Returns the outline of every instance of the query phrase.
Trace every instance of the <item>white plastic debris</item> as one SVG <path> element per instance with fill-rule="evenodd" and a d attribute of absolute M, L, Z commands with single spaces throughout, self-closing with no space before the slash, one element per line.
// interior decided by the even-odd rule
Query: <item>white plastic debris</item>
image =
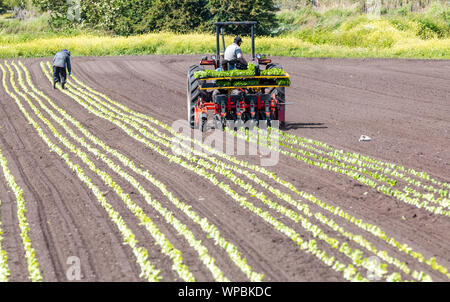
<path fill-rule="evenodd" d="M 360 143 L 362 141 L 371 141 L 371 138 L 370 137 L 365 135 L 361 135 L 360 140 L 359 138 Z"/>

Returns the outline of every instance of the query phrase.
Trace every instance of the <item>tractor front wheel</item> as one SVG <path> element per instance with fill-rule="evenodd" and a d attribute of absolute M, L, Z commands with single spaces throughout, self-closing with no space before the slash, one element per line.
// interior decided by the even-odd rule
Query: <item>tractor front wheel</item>
<path fill-rule="evenodd" d="M 272 88 L 268 91 L 272 97 L 274 95 L 276 100 L 277 100 L 279 108 L 276 110 L 274 119 L 278 120 L 280 124 L 280 128 L 283 129 L 286 127 L 285 114 L 285 87 L 274 87 L 276 88 Z M 266 69 L 271 69 L 275 68 L 284 69 L 281 65 L 276 63 L 272 63 L 267 65 Z"/>
<path fill-rule="evenodd" d="M 196 77 L 195 79 L 194 73 L 198 71 L 202 71 L 205 69 L 198 65 L 194 65 L 189 68 L 187 75 L 187 116 L 190 127 L 193 129 L 195 128 L 195 107 L 197 103 L 198 98 L 200 94 L 199 86 L 200 82 Z"/>

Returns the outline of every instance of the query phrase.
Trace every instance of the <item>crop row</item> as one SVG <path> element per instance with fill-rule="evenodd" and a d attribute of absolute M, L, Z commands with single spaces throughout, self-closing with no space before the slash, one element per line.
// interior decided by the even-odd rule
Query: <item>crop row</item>
<path fill-rule="evenodd" d="M 214 173 L 209 173 L 206 169 L 210 169 L 225 176 L 228 175 L 214 169 L 213 165 L 210 165 L 206 168 L 193 165 L 189 162 L 196 162 L 196 158 L 188 153 L 182 155 L 190 161 L 188 162 L 182 159 L 161 148 L 133 131 L 127 124 L 134 128 L 145 136 L 162 145 L 165 145 L 170 148 L 164 140 L 155 136 L 150 132 L 140 126 L 138 123 L 127 118 L 118 116 L 109 111 L 106 107 L 102 107 L 94 102 L 85 95 L 85 101 L 73 98 L 90 112 L 115 124 L 131 136 L 161 155 L 189 170 L 205 178 L 221 189 L 241 206 L 251 211 L 260 217 L 297 243 L 300 248 L 313 254 L 323 262 L 337 271 L 341 271 L 345 278 L 352 280 L 365 280 L 352 265 L 345 266 L 333 257 L 328 256 L 325 252 L 319 249 L 315 240 L 303 241 L 300 236 L 296 231 L 277 220 L 268 212 L 263 210 L 247 200 L 247 197 L 240 195 L 227 184 L 218 180 Z M 66 91 L 67 95 L 76 94 L 83 95 L 71 89 L 71 92 Z M 346 249 L 347 256 L 352 250 Z M 45 70 L 48 77 L 49 71 Z M 369 264 L 364 262 L 368 268 Z M 182 153 L 184 150 L 178 150 Z"/>
<path fill-rule="evenodd" d="M 138 242 L 133 233 L 126 224 L 118 212 L 109 204 L 101 191 L 97 186 L 93 184 L 91 179 L 87 176 L 82 168 L 78 165 L 73 163 L 70 159 L 69 155 L 63 151 L 60 147 L 53 143 L 36 121 L 31 116 L 27 111 L 18 97 L 18 95 L 25 99 L 27 98 L 18 88 L 15 84 L 14 78 L 14 74 L 8 63 L 5 63 L 10 73 L 10 82 L 17 95 L 9 91 L 5 81 L 2 82 L 8 94 L 12 97 L 27 120 L 32 125 L 39 135 L 48 146 L 52 152 L 54 152 L 61 157 L 71 170 L 75 172 L 79 179 L 91 189 L 97 199 L 103 208 L 104 208 L 111 219 L 116 225 L 122 235 L 124 243 L 130 247 L 137 260 L 137 262 L 141 269 L 141 277 L 142 277 L 150 281 L 158 281 L 160 278 L 160 271 L 153 266 L 148 259 L 148 251 L 144 248 L 138 246 Z M 57 138 L 59 134 L 54 127 L 50 127 L 50 129 Z M 0 67 L 5 74 L 6 72 L 1 64 Z M 71 152 L 75 153 L 78 151 L 72 148 Z M 60 138 L 64 140 L 61 136 Z"/>
<path fill-rule="evenodd" d="M 198 253 L 202 261 L 211 271 L 216 281 L 229 281 L 215 264 L 215 259 L 208 255 L 208 251 L 186 226 L 173 216 L 173 213 L 164 208 L 158 201 L 152 199 L 147 190 L 133 177 L 124 171 L 109 159 L 99 150 L 93 147 L 86 142 L 84 138 L 78 137 L 74 132 L 64 121 L 64 119 L 69 121 L 82 133 L 91 141 L 113 156 L 120 160 L 122 164 L 128 167 L 138 174 L 145 177 L 149 182 L 158 187 L 165 196 L 195 222 L 201 226 L 207 233 L 212 238 L 221 246 L 226 250 L 232 260 L 247 274 L 251 281 L 261 281 L 264 275 L 253 272 L 234 245 L 228 242 L 221 236 L 219 231 L 216 226 L 210 224 L 206 218 L 200 218 L 197 213 L 191 210 L 189 206 L 181 202 L 168 191 L 164 184 L 154 178 L 149 172 L 138 168 L 136 164 L 128 158 L 116 150 L 108 146 L 102 141 L 93 135 L 84 127 L 64 110 L 59 107 L 40 91 L 36 89 L 32 83 L 28 70 L 20 62 L 20 64 L 26 75 L 27 81 L 31 88 L 51 105 L 63 118 L 59 117 L 31 92 L 44 110 L 56 121 L 61 125 L 70 136 L 93 154 L 104 162 L 114 171 L 125 179 L 144 196 L 146 202 L 154 208 L 161 216 L 165 218 L 166 222 L 174 227 L 177 232 L 185 237 L 188 242 Z M 19 70 L 19 81 L 22 81 L 21 74 Z M 27 89 L 23 84 L 23 89 Z"/>
<path fill-rule="evenodd" d="M 343 155 L 341 150 L 336 150 L 328 152 L 312 147 L 310 144 L 304 142 L 304 139 L 295 140 L 287 138 L 285 135 L 279 135 L 280 141 L 281 141 L 280 145 L 303 155 L 325 162 L 329 162 L 332 164 L 344 166 L 341 162 L 346 162 L 351 164 L 344 167 L 366 174 L 370 176 L 378 181 L 382 181 L 394 186 L 398 184 L 397 180 L 391 179 L 386 176 L 386 173 L 414 187 L 410 188 L 406 186 L 402 189 L 407 193 L 411 193 L 414 197 L 423 198 L 433 203 L 436 203 L 445 207 L 450 208 L 450 199 L 446 198 L 450 190 L 442 188 L 436 188 L 432 185 L 428 185 L 421 182 L 420 180 L 412 178 L 394 169 L 363 161 L 358 159 Z M 423 194 L 413 188 L 425 189 L 429 193 Z M 435 199 L 433 193 L 439 194 L 439 198 Z M 304 148 L 300 150 L 297 146 Z M 279 133 L 276 129 L 273 130 Z M 374 170 L 378 172 L 369 171 Z"/>
<path fill-rule="evenodd" d="M 7 282 L 9 278 L 10 274 L 9 266 L 8 265 L 7 261 L 8 259 L 6 251 L 2 249 L 2 248 L 3 235 L 1 219 L 0 222 L 0 282 Z M 6 162 L 6 157 L 5 159 L 2 153 L 2 151 L 0 148 L 0 162 Z M 0 201 L 0 210 L 2 203 L 0 199 Z M 1 216 L 1 210 L 0 212 L 0 218 Z"/>
<path fill-rule="evenodd" d="M 406 244 L 403 244 L 390 237 L 382 230 L 378 227 L 365 222 L 361 219 L 358 219 L 353 216 L 346 213 L 341 209 L 330 205 L 307 193 L 298 190 L 291 184 L 281 179 L 274 174 L 259 166 L 252 165 L 216 150 L 213 147 L 207 150 L 235 164 L 261 173 L 287 188 L 296 194 L 310 202 L 324 209 L 330 213 L 347 221 L 381 239 L 390 245 L 418 260 L 420 262 L 427 264 L 433 269 L 443 273 L 449 278 L 448 269 L 437 263 L 434 257 L 427 259 L 420 253 L 415 251 Z M 110 99 L 105 95 L 95 91 L 74 78 L 75 81 L 86 90 L 103 98 L 108 101 L 111 109 L 115 105 L 131 115 L 151 122 L 161 127 L 180 139 L 186 139 L 205 148 L 209 147 L 194 139 L 185 137 L 181 134 L 175 132 L 172 128 L 165 124 L 141 113 L 135 112 L 122 104 Z M 411 273 L 419 279 L 428 279 L 426 275 L 416 271 Z M 316 218 L 323 220 L 318 212 Z M 151 133 L 157 133 L 154 128 Z M 355 240 L 360 240 L 357 235 Z M 396 264 L 401 267 L 401 262 Z M 406 267 L 402 266 L 404 271 Z M 373 248 L 368 250 L 373 250 Z"/>
<path fill-rule="evenodd" d="M 343 165 L 337 160 L 331 159 L 321 160 L 321 157 L 300 149 L 301 153 L 296 153 L 282 149 L 277 146 L 273 146 L 268 142 L 263 139 L 258 139 L 256 134 L 253 134 L 252 131 L 242 129 L 236 132 L 227 131 L 238 137 L 252 143 L 258 143 L 272 150 L 284 155 L 294 158 L 307 164 L 337 173 L 345 175 L 349 177 L 389 196 L 393 196 L 398 199 L 408 204 L 413 205 L 419 208 L 423 208 L 432 213 L 450 216 L 450 211 L 444 209 L 447 204 L 440 204 L 437 206 L 431 205 L 435 202 L 442 202 L 433 199 L 429 195 L 418 193 L 419 197 L 410 197 L 410 193 L 408 191 L 404 192 L 394 189 L 390 186 L 382 185 L 378 184 L 375 180 L 371 179 L 360 174 L 360 171 L 349 170 L 341 167 Z M 308 154 L 311 158 L 301 155 L 303 154 Z"/>
<path fill-rule="evenodd" d="M 428 191 L 434 193 L 439 194 L 441 197 L 450 196 L 450 184 L 436 180 L 427 173 L 422 171 L 416 171 L 410 168 L 406 168 L 403 166 L 378 160 L 371 157 L 354 152 L 350 152 L 336 149 L 323 142 L 297 136 L 289 133 L 283 132 L 277 129 L 272 129 L 280 135 L 280 140 L 293 146 L 299 146 L 314 152 L 323 156 L 335 157 L 336 159 L 360 166 L 378 171 L 383 174 L 389 174 L 412 185 L 423 188 Z M 438 186 L 437 188 L 432 185 L 427 185 L 421 181 L 426 181 Z M 413 178 L 407 175 L 409 174 L 417 179 Z"/>

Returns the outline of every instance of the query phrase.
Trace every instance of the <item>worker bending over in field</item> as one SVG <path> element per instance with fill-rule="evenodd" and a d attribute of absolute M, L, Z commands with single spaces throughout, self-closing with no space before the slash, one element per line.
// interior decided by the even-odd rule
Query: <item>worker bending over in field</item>
<path fill-rule="evenodd" d="M 56 83 L 60 81 L 62 89 L 65 89 L 66 77 L 67 79 L 66 66 L 70 77 L 71 73 L 70 53 L 68 50 L 64 49 L 63 50 L 57 53 L 56 54 L 53 60 L 53 88 L 56 89 Z"/>
<path fill-rule="evenodd" d="M 228 63 L 228 68 L 229 70 L 240 69 L 247 69 L 247 62 L 244 57 L 242 52 L 240 46 L 242 43 L 242 39 L 238 36 L 234 38 L 234 43 L 228 46 L 225 51 L 224 56 L 225 63 Z"/>

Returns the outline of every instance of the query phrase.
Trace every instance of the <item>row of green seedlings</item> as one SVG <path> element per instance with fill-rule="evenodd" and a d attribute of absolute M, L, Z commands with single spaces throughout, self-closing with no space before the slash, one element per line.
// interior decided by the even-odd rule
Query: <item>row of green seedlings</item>
<path fill-rule="evenodd" d="M 102 141 L 93 135 L 84 127 L 64 110 L 56 105 L 46 96 L 41 92 L 35 88 L 31 81 L 29 73 L 25 66 L 19 62 L 26 75 L 27 82 L 33 90 L 48 102 L 63 118 L 58 117 L 44 104 L 37 98 L 35 98 L 43 109 L 66 130 L 69 135 L 92 153 L 98 158 L 103 160 L 109 167 L 115 171 L 125 179 L 143 195 L 148 204 L 152 206 L 171 225 L 182 235 L 186 238 L 190 246 L 196 250 L 201 260 L 211 271 L 216 281 L 228 281 L 220 270 L 215 264 L 215 259 L 209 256 L 207 249 L 196 239 L 192 232 L 156 200 L 152 200 L 150 194 L 136 180 L 106 158 L 104 154 L 99 150 L 91 146 L 82 138 L 78 137 L 64 121 L 64 119 L 69 121 L 82 133 L 91 141 L 102 148 L 103 150 L 117 158 L 121 163 L 145 178 L 159 189 L 175 206 L 181 210 L 196 223 L 199 224 L 209 237 L 214 239 L 216 244 L 224 248 L 232 261 L 248 276 L 251 281 L 262 281 L 265 275 L 254 272 L 242 257 L 240 253 L 235 245 L 225 240 L 221 235 L 217 227 L 209 223 L 206 218 L 202 218 L 195 212 L 190 209 L 190 206 L 178 200 L 172 193 L 168 191 L 165 185 L 153 177 L 148 170 L 145 171 L 137 167 L 135 163 L 125 156 L 116 150 L 108 146 Z"/>
<path fill-rule="evenodd" d="M 296 140 L 288 138 L 284 135 L 280 135 L 280 145 L 301 154 L 311 157 L 312 153 L 313 157 L 325 162 L 329 162 L 338 166 L 342 162 L 349 162 L 351 165 L 345 165 L 348 168 L 366 174 L 379 181 L 383 181 L 393 186 L 397 185 L 397 180 L 391 179 L 386 177 L 385 174 L 389 174 L 396 178 L 414 186 L 418 188 L 422 188 L 431 193 L 424 194 L 412 188 L 405 186 L 403 190 L 416 198 L 424 198 L 430 202 L 435 203 L 447 208 L 450 208 L 450 199 L 445 198 L 449 193 L 449 191 L 442 188 L 435 188 L 434 186 L 424 184 L 418 180 L 414 179 L 388 167 L 383 167 L 376 164 L 365 162 L 361 160 L 343 155 L 339 150 L 335 150 L 332 152 L 325 152 L 310 145 L 301 140 Z M 436 199 L 432 193 L 438 194 L 440 197 Z M 381 172 L 382 173 L 374 172 L 367 169 L 369 169 Z M 296 147 L 297 146 L 301 146 L 303 150 Z M 357 164 L 360 168 L 354 166 L 350 166 Z M 313 152 L 306 151 L 306 149 Z"/>
<path fill-rule="evenodd" d="M 0 282 L 7 282 L 9 279 L 10 274 L 10 270 L 7 261 L 8 261 L 8 257 L 6 251 L 2 249 L 3 235 L 1 219 L 0 221 Z M 8 162 L 6 162 L 6 158 L 3 156 L 1 148 L 0 147 L 0 161 L 1 165 Z M 1 208 L 2 202 L 0 199 L 0 210 Z M 0 218 L 1 216 L 1 210 L 0 212 Z"/>
<path fill-rule="evenodd" d="M 431 213 L 444 215 L 446 216 L 450 216 L 450 211 L 445 210 L 444 205 L 435 206 L 430 205 L 431 201 L 427 200 L 421 200 L 417 197 L 413 198 L 409 196 L 409 192 L 402 192 L 396 189 L 394 189 L 385 185 L 379 185 L 377 182 L 362 175 L 358 172 L 341 168 L 342 164 L 337 160 L 331 159 L 326 160 L 326 162 L 320 161 L 320 157 L 312 153 L 302 150 L 302 153 L 294 153 L 271 145 L 267 140 L 257 138 L 258 136 L 245 129 L 241 129 L 237 132 L 227 131 L 239 138 L 251 143 L 258 143 L 272 150 L 306 163 L 307 164 L 337 173 L 345 175 L 349 177 L 389 196 L 392 196 L 408 204 L 413 205 L 419 208 L 423 208 Z M 316 160 L 301 155 L 304 152 Z M 420 197 L 424 197 L 422 193 Z"/>
<path fill-rule="evenodd" d="M 247 200 L 246 196 L 241 196 L 227 184 L 218 180 L 214 173 L 208 173 L 206 169 L 198 166 L 195 166 L 183 160 L 179 157 L 175 156 L 155 145 L 153 143 L 137 134 L 130 128 L 125 125 L 130 124 L 137 130 L 142 133 L 147 137 L 151 137 L 157 142 L 164 145 L 164 141 L 154 136 L 143 128 L 137 123 L 130 120 L 124 117 L 113 117 L 114 115 L 105 108 L 101 107 L 98 110 L 85 102 L 79 103 L 90 112 L 113 123 L 137 140 L 143 143 L 161 155 L 191 171 L 207 179 L 230 196 L 242 206 L 256 214 L 270 224 L 277 230 L 288 236 L 302 249 L 311 253 L 333 269 L 342 273 L 345 279 L 356 281 L 367 281 L 367 279 L 363 278 L 353 265 L 350 264 L 346 266 L 334 258 L 327 255 L 325 251 L 320 250 L 317 246 L 316 240 L 313 239 L 306 242 L 302 240 L 300 235 L 291 228 L 282 223 L 276 219 L 268 212 L 257 207 Z M 366 262 L 361 260 L 369 270 L 379 273 L 380 268 L 376 266 L 373 262 Z M 191 161 L 195 161 L 195 157 L 185 154 Z M 345 249 L 348 254 L 354 252 L 353 250 Z M 50 71 L 44 70 L 48 76 Z M 391 278 L 395 279 L 399 276 L 395 275 Z M 212 164 L 208 169 L 213 169 Z M 354 253 L 354 258 L 359 257 Z M 72 93 L 66 91 L 68 95 Z M 183 152 L 183 150 L 178 151 Z"/>
<path fill-rule="evenodd" d="M 229 161 L 239 166 L 244 167 L 264 175 L 285 187 L 297 195 L 311 203 L 316 205 L 327 211 L 331 214 L 343 219 L 372 234 L 400 251 L 429 266 L 433 269 L 445 275 L 450 279 L 450 275 L 448 269 L 436 262 L 435 256 L 427 260 L 421 253 L 415 251 L 405 243 L 403 244 L 390 237 L 381 229 L 377 226 L 370 224 L 347 213 L 341 209 L 328 204 L 305 192 L 299 190 L 292 184 L 279 178 L 276 174 L 263 168 L 235 158 L 208 146 L 197 140 L 189 137 L 187 139 L 196 144 L 203 148 L 209 148 L 208 151 Z M 182 134 L 178 133 L 171 127 L 147 115 L 134 111 L 122 104 L 117 102 L 85 85 L 75 77 L 73 79 L 81 86 L 92 93 L 97 95 L 108 101 L 110 106 L 114 105 L 132 115 L 143 119 L 149 121 L 181 139 L 186 139 Z M 420 280 L 428 278 L 421 272 L 413 271 L 413 277 Z"/>
<path fill-rule="evenodd" d="M 323 156 L 300 149 L 290 145 L 287 145 L 281 141 L 280 146 L 286 146 L 290 149 L 311 159 L 321 161 L 325 163 L 343 167 L 349 169 L 366 174 L 367 174 L 376 180 L 381 182 L 384 181 L 394 187 L 397 182 L 398 181 L 387 178 L 381 174 L 371 172 L 364 168 L 358 168 L 354 166 L 342 164 L 341 162 L 346 160 L 337 156 L 334 159 L 333 157 L 327 158 Z M 450 204 L 450 200 L 443 197 L 447 193 L 440 190 L 441 196 L 437 200 L 432 193 L 424 194 L 412 188 L 405 186 L 402 193 L 389 187 L 381 186 L 380 190 L 384 193 L 390 196 L 396 196 L 402 200 L 409 199 L 404 197 L 412 196 L 413 198 L 426 200 L 425 207 L 428 203 L 440 205 L 435 208 L 438 214 L 441 208 L 449 208 Z M 394 176 L 397 176 L 400 180 L 407 180 L 394 171 Z M 270 139 L 270 136 L 262 130 L 263 136 Z M 309 146 L 300 142 L 306 150 Z M 359 166 L 366 166 L 364 163 Z"/>
<path fill-rule="evenodd" d="M 188 227 L 175 218 L 172 213 L 165 208 L 158 202 L 152 199 L 150 195 L 135 178 L 124 171 L 117 165 L 97 149 L 92 147 L 83 139 L 78 137 L 71 128 L 64 123 L 64 119 L 59 118 L 40 101 L 34 93 L 29 92 L 24 83 L 20 72 L 14 63 L 17 70 L 22 88 L 40 103 L 50 116 L 54 119 L 66 130 L 69 135 L 106 164 L 115 172 L 126 180 L 143 195 L 147 203 L 160 213 L 168 223 L 174 227 L 178 233 L 183 236 L 199 255 L 204 264 L 209 268 L 216 281 L 229 281 L 215 264 L 215 259 L 209 256 L 207 249 L 195 237 Z M 93 171 L 107 179 L 105 183 L 111 187 L 122 199 L 131 211 L 135 214 L 161 247 L 163 253 L 171 258 L 173 262 L 172 268 L 184 281 L 195 281 L 194 276 L 189 271 L 187 266 L 183 263 L 183 259 L 180 251 L 175 248 L 158 229 L 138 205 L 133 202 L 127 194 L 124 194 L 122 188 L 113 181 L 110 176 L 103 171 L 96 168 L 85 153 L 78 149 L 77 154 Z M 65 139 L 60 141 L 71 149 L 75 147 Z M 30 106 L 37 115 L 42 115 L 39 111 L 33 104 L 29 102 Z M 43 120 L 49 127 L 53 127 L 50 122 Z"/>
<path fill-rule="evenodd" d="M 17 217 L 19 222 L 20 234 L 25 252 L 26 261 L 29 273 L 29 277 L 33 282 L 38 281 L 42 281 L 42 277 L 37 259 L 36 260 L 35 250 L 32 246 L 28 233 L 30 229 L 26 216 L 26 202 L 24 196 L 23 197 L 24 192 L 20 186 L 16 183 L 15 178 L 9 169 L 6 158 L 0 153 L 0 164 L 1 164 L 4 176 L 9 187 L 12 191 L 16 199 Z M 7 257 L 2 250 L 2 271 L 7 274 L 5 277 L 9 276 L 9 269 L 5 268 Z M 1 64 L 2 74 L 2 83 L 8 93 L 8 88 L 6 85 L 6 73 Z"/>
<path fill-rule="evenodd" d="M 408 272 L 410 271 L 407 267 L 405 268 L 402 263 L 395 259 L 393 261 L 391 257 L 388 256 L 384 258 L 386 258 L 397 264 L 400 267 L 404 269 L 404 270 Z M 374 249 L 374 247 L 369 243 L 365 240 L 364 239 L 360 240 L 355 240 L 358 242 L 362 242 L 366 244 L 367 247 L 367 245 L 371 246 L 371 251 L 373 251 Z M 349 233 L 347 232 L 343 232 L 347 237 L 349 236 L 352 237 L 354 236 Z M 380 255 L 384 255 L 385 253 L 384 251 L 380 251 L 379 253 Z M 343 247 L 340 249 L 343 250 L 345 249 L 345 245 L 344 244 Z M 304 221 L 302 221 L 306 224 L 310 223 L 306 220 L 306 222 Z M 355 236 L 353 237 L 356 238 L 360 238 Z M 254 190 L 253 193 L 256 193 Z M 336 229 L 336 226 L 333 228 Z M 151 130 L 154 131 L 154 130 L 155 129 Z M 285 209 L 284 211 L 286 211 Z M 322 220 L 323 222 L 323 219 Z M 375 250 L 376 251 L 376 248 Z M 425 277 L 424 278 L 425 280 Z"/>
<path fill-rule="evenodd" d="M 69 155 L 58 146 L 54 144 L 35 120 L 31 117 L 16 94 L 13 93 L 7 88 L 5 78 L 3 78 L 3 84 L 8 94 L 12 97 L 27 120 L 35 129 L 39 135 L 48 146 L 52 152 L 54 152 L 61 157 L 69 168 L 76 173 L 77 177 L 91 190 L 98 201 L 105 210 L 111 219 L 116 225 L 123 238 L 124 243 L 130 247 L 137 260 L 138 265 L 140 266 L 141 272 L 140 277 L 145 278 L 146 280 L 155 282 L 161 279 L 160 275 L 161 271 L 155 268 L 148 260 L 149 256 L 148 252 L 145 248 L 138 246 L 138 241 L 130 228 L 129 228 L 120 215 L 107 201 L 99 187 L 93 184 L 92 180 L 87 176 L 82 168 L 78 164 L 74 164 L 70 159 Z M 10 66 L 5 63 L 10 73 L 10 81 L 12 86 L 16 93 L 24 98 L 26 97 L 19 90 L 15 84 L 14 79 L 14 75 Z M 50 129 L 56 137 L 63 139 L 54 127 L 50 127 Z M 108 182 L 114 183 L 108 175 L 101 175 Z M 73 154 L 79 151 L 72 145 L 69 149 Z M 6 71 L 1 63 L 0 67 L 5 75 Z M 89 160 L 87 156 L 82 157 L 87 161 Z"/>
<path fill-rule="evenodd" d="M 408 169 L 398 164 L 384 162 L 358 153 L 339 150 L 332 147 L 325 143 L 310 139 L 301 137 L 281 131 L 277 129 L 272 129 L 280 133 L 280 139 L 292 145 L 299 145 L 308 149 L 313 150 L 318 153 L 327 156 L 335 157 L 341 160 L 364 167 L 379 171 L 384 174 L 389 174 L 415 186 L 420 187 L 430 192 L 438 194 L 442 197 L 450 196 L 450 184 L 433 179 L 425 172 L 420 172 L 413 169 Z M 437 188 L 432 185 L 428 185 L 422 181 L 430 182 L 439 187 Z M 409 174 L 419 179 L 412 178 L 405 174 Z"/>

